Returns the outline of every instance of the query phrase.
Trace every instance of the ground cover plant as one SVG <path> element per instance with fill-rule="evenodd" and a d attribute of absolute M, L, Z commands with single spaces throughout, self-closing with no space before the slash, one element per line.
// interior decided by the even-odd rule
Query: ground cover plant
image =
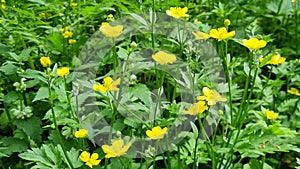
<path fill-rule="evenodd" d="M 0 167 L 4 169 L 9 168 L 31 168 L 46 169 L 50 168 L 141 169 L 198 169 L 243 169 L 300 168 L 300 122 L 300 87 L 299 30 L 300 2 L 296 0 L 187 0 L 183 1 L 173 0 L 100 0 L 65 1 L 53 0 L 0 0 L 0 88 L 1 92 L 0 97 Z"/>

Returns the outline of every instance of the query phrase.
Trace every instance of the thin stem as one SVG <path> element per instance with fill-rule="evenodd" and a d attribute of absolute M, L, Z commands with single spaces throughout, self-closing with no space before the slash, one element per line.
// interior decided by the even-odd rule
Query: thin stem
<path fill-rule="evenodd" d="M 70 116 L 75 120 L 78 122 L 78 118 L 77 118 L 75 113 L 71 104 L 71 100 L 69 95 L 67 91 L 67 84 L 66 79 L 67 78 L 63 77 L 64 84 L 64 88 L 67 99 L 68 105 L 70 109 Z"/>
<path fill-rule="evenodd" d="M 48 87 L 49 99 L 51 108 L 51 112 L 53 117 L 53 121 L 55 128 L 55 129 L 57 133 L 58 139 L 60 143 L 64 154 L 67 160 L 67 164 L 69 168 L 73 169 L 74 168 L 68 155 L 62 139 L 62 137 L 57 124 L 56 117 L 53 106 L 53 101 L 51 97 L 52 94 L 51 89 L 51 79 L 48 79 Z"/>

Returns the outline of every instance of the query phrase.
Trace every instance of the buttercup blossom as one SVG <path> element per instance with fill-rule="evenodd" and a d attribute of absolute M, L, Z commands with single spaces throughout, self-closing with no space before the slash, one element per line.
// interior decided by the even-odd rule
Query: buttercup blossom
<path fill-rule="evenodd" d="M 160 51 L 156 53 L 157 54 L 152 55 L 152 57 L 155 61 L 161 65 L 170 64 L 175 62 L 176 60 L 176 56 L 174 54 L 170 54 L 163 51 Z"/>
<path fill-rule="evenodd" d="M 282 57 L 278 54 L 275 54 L 275 56 L 274 54 L 269 62 L 268 60 L 268 64 L 277 65 L 285 62 L 286 58 Z"/>
<path fill-rule="evenodd" d="M 213 38 L 218 39 L 216 40 L 221 41 L 229 38 L 235 36 L 235 31 L 228 32 L 226 28 L 224 27 L 220 27 L 222 28 L 214 29 L 210 30 L 210 31 L 209 35 Z"/>
<path fill-rule="evenodd" d="M 111 38 L 115 38 L 119 36 L 123 33 L 123 26 L 121 25 L 112 26 L 108 23 L 107 22 L 103 22 L 99 30 L 107 37 Z"/>
<path fill-rule="evenodd" d="M 69 39 L 68 43 L 69 41 L 69 44 L 73 44 L 77 42 L 76 41 L 75 39 Z"/>
<path fill-rule="evenodd" d="M 69 69 L 68 67 L 65 67 L 57 69 L 57 72 L 56 72 L 58 76 L 63 77 L 64 77 L 70 74 Z"/>
<path fill-rule="evenodd" d="M 50 57 L 46 57 L 44 56 L 40 58 L 40 63 L 41 63 L 43 67 L 47 67 L 51 65 L 51 62 Z"/>
<path fill-rule="evenodd" d="M 2 4 L 3 3 L 7 2 L 5 0 L 1 0 Z"/>
<path fill-rule="evenodd" d="M 73 36 L 73 32 L 69 31 L 69 29 L 67 25 L 65 28 L 60 28 L 60 31 L 64 32 L 62 33 L 64 38 L 69 38 Z"/>
<path fill-rule="evenodd" d="M 96 91 L 101 91 L 102 93 L 106 93 L 108 91 L 117 91 L 120 89 L 116 86 L 120 84 L 121 79 L 119 77 L 118 79 L 114 81 L 111 77 L 105 77 L 103 81 L 103 84 L 93 84 L 93 90 Z"/>
<path fill-rule="evenodd" d="M 200 40 L 204 40 L 210 38 L 210 35 L 206 33 L 199 31 L 195 32 L 192 32 L 196 39 Z"/>
<path fill-rule="evenodd" d="M 182 8 L 178 7 L 170 7 L 170 10 L 168 10 L 167 9 L 166 14 L 175 18 L 189 17 L 188 16 L 190 15 L 186 14 L 188 12 L 188 8 L 186 7 Z"/>
<path fill-rule="evenodd" d="M 194 115 L 200 114 L 204 112 L 207 108 L 206 103 L 204 101 L 200 101 L 198 102 L 193 104 L 187 109 L 189 110 L 183 110 L 183 111 L 185 114 Z"/>
<path fill-rule="evenodd" d="M 225 27 L 228 27 L 231 23 L 232 22 L 228 19 L 225 19 L 224 22 Z"/>
<path fill-rule="evenodd" d="M 88 132 L 89 131 L 85 129 L 81 129 L 77 131 L 76 131 L 74 135 L 75 135 L 76 138 L 83 138 L 87 136 Z"/>
<path fill-rule="evenodd" d="M 242 40 L 243 43 L 248 49 L 253 50 L 257 50 L 266 46 L 267 42 L 263 40 L 259 40 L 256 38 L 251 38 L 248 40 L 246 39 Z"/>
<path fill-rule="evenodd" d="M 99 157 L 98 153 L 93 153 L 90 157 L 90 153 L 86 151 L 83 151 L 80 155 L 80 157 L 78 157 L 82 160 L 81 161 L 85 162 L 85 164 L 91 168 L 93 168 L 93 166 L 99 165 L 99 164 L 101 160 L 97 160 Z"/>
<path fill-rule="evenodd" d="M 1 8 L 2 10 L 6 10 L 8 8 L 3 4 L 1 4 Z"/>
<path fill-rule="evenodd" d="M 70 3 L 71 8 L 72 7 L 75 7 L 79 5 L 76 3 Z"/>
<path fill-rule="evenodd" d="M 159 126 L 155 126 L 157 127 L 153 127 L 152 130 L 148 130 L 146 131 L 146 135 L 151 139 L 155 140 L 159 139 L 163 139 L 165 134 L 167 131 L 168 130 L 167 127 L 164 127 L 163 129 Z"/>
<path fill-rule="evenodd" d="M 125 146 L 123 146 L 124 142 L 124 141 L 120 139 L 121 140 L 115 140 L 112 144 L 111 146 L 107 145 L 103 145 L 102 147 L 102 151 L 103 150 L 105 154 L 106 152 L 105 158 L 119 157 L 123 155 L 127 152 L 131 145 L 131 143 L 129 143 Z"/>
<path fill-rule="evenodd" d="M 227 101 L 227 99 L 222 97 L 221 96 L 217 91 L 209 89 L 208 87 L 204 87 L 202 90 L 202 91 L 204 95 L 202 96 L 198 96 L 197 99 L 200 100 L 204 100 L 208 102 L 206 103 L 210 106 L 214 105 L 219 101 Z"/>
<path fill-rule="evenodd" d="M 267 119 L 272 120 L 274 120 L 278 118 L 278 113 L 273 113 L 275 112 L 271 110 L 267 110 L 266 113 Z"/>
<path fill-rule="evenodd" d="M 293 87 L 289 89 L 288 92 L 289 93 L 295 95 L 300 96 L 299 90 Z"/>

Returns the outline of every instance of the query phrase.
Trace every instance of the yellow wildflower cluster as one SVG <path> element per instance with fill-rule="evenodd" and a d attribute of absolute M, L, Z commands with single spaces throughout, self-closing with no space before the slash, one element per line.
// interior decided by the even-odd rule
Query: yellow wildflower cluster
<path fill-rule="evenodd" d="M 99 165 L 99 164 L 101 160 L 98 160 L 99 156 L 98 153 L 93 153 L 91 156 L 89 152 L 85 151 L 83 151 L 80 155 L 80 157 L 78 157 L 82 160 L 81 161 L 85 162 L 85 164 L 91 168 L 93 168 L 93 166 Z"/>
<path fill-rule="evenodd" d="M 113 26 L 106 22 L 103 22 L 99 29 L 101 33 L 105 35 L 106 37 L 111 38 L 116 38 L 120 36 L 123 32 L 123 27 L 124 26 L 120 25 Z"/>
<path fill-rule="evenodd" d="M 219 41 L 221 41 L 232 37 L 235 36 L 235 31 L 228 32 L 226 28 L 224 27 L 220 27 L 222 28 L 215 29 L 211 29 L 209 33 L 209 34 L 199 31 L 195 32 L 192 32 L 196 39 L 207 39 L 211 37 L 218 40 Z"/>
<path fill-rule="evenodd" d="M 87 136 L 88 132 L 89 131 L 85 129 L 81 129 L 77 131 L 74 133 L 74 134 L 76 138 L 85 138 Z"/>
<path fill-rule="evenodd" d="M 116 86 L 120 84 L 121 79 L 119 77 L 118 79 L 114 81 L 111 77 L 105 77 L 103 81 L 103 84 L 93 84 L 93 90 L 96 91 L 101 91 L 102 93 L 106 93 L 108 91 L 117 91 L 120 89 Z"/>
<path fill-rule="evenodd" d="M 188 8 L 186 7 L 183 8 L 179 7 L 170 7 L 170 9 L 166 11 L 166 14 L 175 18 L 189 17 L 188 16 L 190 15 L 186 14 L 188 12 Z"/>
<path fill-rule="evenodd" d="M 165 127 L 163 129 L 159 126 L 155 126 L 157 127 L 153 127 L 152 130 L 148 130 L 147 129 L 146 134 L 150 139 L 154 140 L 163 139 L 165 134 L 166 134 L 166 133 L 168 129 L 169 128 Z"/>
<path fill-rule="evenodd" d="M 293 87 L 291 87 L 288 91 L 288 93 L 298 96 L 300 96 L 300 94 L 299 90 Z"/>
<path fill-rule="evenodd" d="M 173 54 L 167 53 L 163 51 L 160 51 L 156 53 L 157 54 L 152 55 L 152 57 L 155 61 L 161 65 L 170 64 L 175 62 L 176 60 L 176 56 Z"/>
<path fill-rule="evenodd" d="M 216 104 L 217 102 L 222 101 L 227 101 L 227 99 L 222 97 L 221 96 L 218 92 L 207 87 L 202 88 L 203 96 L 198 96 L 197 98 L 198 102 L 195 103 L 190 106 L 187 110 L 183 110 L 183 113 L 191 115 L 197 115 L 202 113 L 209 107 L 207 106 L 212 106 Z"/>
<path fill-rule="evenodd" d="M 69 69 L 68 67 L 64 67 L 57 69 L 57 72 L 56 72 L 58 76 L 63 77 L 65 77 L 70 74 Z"/>
<path fill-rule="evenodd" d="M 40 63 L 41 63 L 43 67 L 47 67 L 51 65 L 51 62 L 50 57 L 42 56 L 40 59 Z"/>
<path fill-rule="evenodd" d="M 61 31 L 64 38 L 71 38 L 73 36 L 73 32 L 71 30 L 70 32 L 68 26 L 64 27 L 66 28 L 60 28 L 60 32 Z"/>
<path fill-rule="evenodd" d="M 274 120 L 278 118 L 278 113 L 275 113 L 275 112 L 271 110 L 267 110 L 266 113 L 267 119 L 272 120 Z"/>
<path fill-rule="evenodd" d="M 112 145 L 111 146 L 107 145 L 104 145 L 101 147 L 104 152 L 105 154 L 106 152 L 105 158 L 119 157 L 123 155 L 127 152 L 131 145 L 131 143 L 128 143 L 128 144 L 124 146 L 124 141 L 121 139 L 113 141 Z"/>

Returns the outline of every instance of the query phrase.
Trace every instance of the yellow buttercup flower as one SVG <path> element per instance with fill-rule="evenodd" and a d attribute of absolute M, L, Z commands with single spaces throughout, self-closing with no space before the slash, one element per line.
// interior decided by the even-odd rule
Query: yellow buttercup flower
<path fill-rule="evenodd" d="M 103 81 L 103 84 L 93 84 L 93 90 L 96 91 L 101 91 L 102 93 L 106 93 L 108 91 L 117 91 L 120 89 L 116 86 L 120 84 L 121 79 L 119 77 L 118 79 L 114 81 L 111 77 L 105 77 Z"/>
<path fill-rule="evenodd" d="M 187 109 L 189 110 L 183 110 L 183 111 L 185 114 L 194 115 L 200 114 L 204 112 L 207 108 L 206 103 L 204 101 L 200 101 L 198 102 L 193 104 Z"/>
<path fill-rule="evenodd" d="M 71 8 L 72 7 L 75 7 L 79 5 L 76 3 L 70 3 Z"/>
<path fill-rule="evenodd" d="M 295 0 L 291 0 L 292 3 L 295 3 L 297 1 Z"/>
<path fill-rule="evenodd" d="M 68 26 L 64 27 L 66 28 L 60 28 L 59 30 L 61 31 L 64 38 L 69 38 L 73 36 L 73 32 L 71 30 L 70 32 Z"/>
<path fill-rule="evenodd" d="M 178 7 L 170 7 L 170 10 L 168 10 L 167 9 L 166 14 L 175 18 L 189 17 L 188 16 L 190 15 L 186 14 L 188 12 L 188 8 L 186 7 L 182 8 Z"/>
<path fill-rule="evenodd" d="M 214 105 L 219 101 L 227 101 L 227 99 L 222 97 L 221 96 L 217 91 L 209 89 L 208 87 L 204 87 L 202 90 L 203 94 L 203 96 L 198 96 L 197 99 L 200 100 L 204 100 L 208 102 L 206 103 L 210 106 Z"/>
<path fill-rule="evenodd" d="M 77 131 L 74 133 L 74 134 L 76 138 L 83 138 L 87 136 L 88 132 L 89 131 L 85 129 L 81 129 Z"/>
<path fill-rule="evenodd" d="M 257 50 L 266 46 L 267 42 L 263 40 L 259 40 L 256 38 L 251 38 L 248 40 L 246 39 L 242 40 L 243 43 L 248 49 L 253 50 Z"/>
<path fill-rule="evenodd" d="M 51 62 L 50 57 L 46 57 L 44 56 L 40 58 L 40 63 L 41 63 L 43 67 L 47 67 L 51 65 Z"/>
<path fill-rule="evenodd" d="M 3 3 L 7 2 L 5 0 L 1 0 L 2 4 Z"/>
<path fill-rule="evenodd" d="M 196 39 L 200 40 L 204 40 L 210 38 L 210 35 L 206 33 L 199 31 L 195 32 L 192 32 L 192 33 L 195 37 Z"/>
<path fill-rule="evenodd" d="M 224 22 L 225 27 L 228 27 L 231 23 L 232 22 L 228 19 L 225 19 Z"/>
<path fill-rule="evenodd" d="M 76 39 L 69 39 L 68 43 L 69 41 L 69 44 L 73 44 L 77 42 Z"/>
<path fill-rule="evenodd" d="M 0 4 L 2 5 L 0 6 L 2 10 L 6 10 L 7 8 L 4 4 Z"/>
<path fill-rule="evenodd" d="M 271 110 L 267 110 L 266 113 L 267 119 L 272 120 L 274 120 L 278 118 L 278 113 L 273 113 L 275 112 Z"/>
<path fill-rule="evenodd" d="M 100 28 L 100 31 L 107 37 L 111 38 L 115 38 L 119 36 L 123 33 L 123 26 L 121 25 L 112 26 L 108 23 L 107 22 L 103 22 Z"/>
<path fill-rule="evenodd" d="M 56 72 L 58 76 L 63 77 L 64 77 L 70 74 L 69 69 L 68 67 L 65 67 L 57 69 L 57 72 Z"/>
<path fill-rule="evenodd" d="M 90 153 L 86 151 L 83 151 L 80 155 L 80 157 L 78 157 L 82 160 L 81 161 L 85 162 L 85 164 L 91 168 L 93 168 L 93 166 L 99 165 L 99 164 L 101 160 L 97 160 L 99 157 L 98 153 L 93 153 L 90 157 Z"/>
<path fill-rule="evenodd" d="M 102 151 L 103 150 L 105 154 L 106 152 L 105 158 L 119 157 L 123 155 L 127 152 L 131 145 L 131 143 L 129 143 L 125 146 L 123 146 L 124 142 L 123 140 L 119 139 L 120 140 L 115 140 L 112 144 L 111 146 L 107 145 L 103 145 L 102 147 Z"/>
<path fill-rule="evenodd" d="M 282 57 L 278 54 L 272 54 L 270 55 L 265 56 L 267 57 L 263 57 L 259 58 L 259 62 L 264 62 L 263 65 L 264 63 L 267 64 L 278 65 L 285 62 L 286 58 Z M 266 60 L 266 62 L 263 61 Z"/>
<path fill-rule="evenodd" d="M 268 61 L 268 64 L 277 65 L 285 62 L 286 58 L 282 57 L 278 54 L 276 54 L 272 56 L 271 60 Z"/>
<path fill-rule="evenodd" d="M 44 18 L 46 17 L 46 13 L 42 12 L 43 13 L 39 13 L 39 17 Z"/>
<path fill-rule="evenodd" d="M 288 92 L 289 93 L 295 95 L 300 96 L 299 90 L 293 87 L 289 89 Z"/>
<path fill-rule="evenodd" d="M 157 54 L 152 55 L 152 57 L 155 61 L 161 65 L 170 64 L 175 62 L 176 60 L 176 56 L 173 54 L 167 53 L 163 51 L 160 51 L 156 53 Z"/>
<path fill-rule="evenodd" d="M 159 139 L 163 139 L 165 134 L 167 131 L 168 130 L 167 127 L 164 127 L 163 129 L 159 126 L 155 126 L 157 127 L 153 127 L 152 130 L 148 130 L 146 131 L 146 135 L 151 139 L 155 140 Z"/>
<path fill-rule="evenodd" d="M 220 27 L 222 28 L 214 29 L 210 30 L 210 31 L 209 35 L 213 38 L 218 39 L 216 40 L 221 41 L 229 38 L 235 36 L 235 31 L 228 32 L 226 28 L 224 27 Z"/>
<path fill-rule="evenodd" d="M 69 31 L 65 31 L 63 34 L 64 39 L 65 38 L 69 38 L 73 36 L 73 32 Z"/>

